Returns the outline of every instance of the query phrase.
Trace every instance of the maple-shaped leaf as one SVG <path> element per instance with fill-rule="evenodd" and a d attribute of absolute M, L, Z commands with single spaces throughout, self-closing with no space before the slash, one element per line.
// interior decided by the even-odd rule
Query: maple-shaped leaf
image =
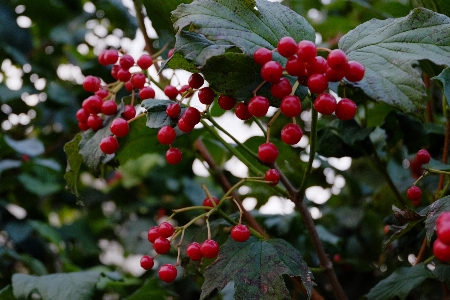
<path fill-rule="evenodd" d="M 299 276 L 310 298 L 312 286 L 314 285 L 312 273 L 309 270 L 300 253 L 291 245 L 283 239 L 273 239 L 264 241 L 251 237 L 247 242 L 236 242 L 230 237 L 221 247 L 217 260 L 205 270 L 204 276 L 205 278 L 200 299 L 204 299 L 215 289 L 221 290 L 226 286 L 229 281 L 233 281 L 235 288 L 235 299 L 249 300 L 258 299 L 291 299 L 288 291 L 285 285 L 282 275 L 285 274 L 292 277 Z"/>

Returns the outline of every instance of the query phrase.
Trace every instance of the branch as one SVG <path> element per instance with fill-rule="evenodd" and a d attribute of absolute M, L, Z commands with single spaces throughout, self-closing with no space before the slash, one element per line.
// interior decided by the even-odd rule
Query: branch
<path fill-rule="evenodd" d="M 147 32 L 144 20 L 144 16 L 143 12 L 142 3 L 138 0 L 133 0 L 139 27 L 143 35 L 145 43 L 145 49 L 149 54 L 151 57 L 155 51 L 152 45 L 152 41 L 148 35 Z M 156 64 L 154 66 L 158 68 Z"/>

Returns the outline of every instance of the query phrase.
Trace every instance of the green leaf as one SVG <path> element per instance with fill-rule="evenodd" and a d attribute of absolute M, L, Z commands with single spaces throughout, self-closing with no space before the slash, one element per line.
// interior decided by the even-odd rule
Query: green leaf
<path fill-rule="evenodd" d="M 428 243 L 430 242 L 435 230 L 436 221 L 440 214 L 445 211 L 450 211 L 450 196 L 446 196 L 440 199 L 439 199 L 428 206 L 419 213 L 427 216 L 425 222 L 426 236 Z"/>
<path fill-rule="evenodd" d="M 175 103 L 175 101 L 169 100 L 150 99 L 142 101 L 141 106 L 144 107 L 147 112 L 146 118 L 147 118 L 146 126 L 150 128 L 160 128 L 166 126 L 170 126 L 175 127 L 178 121 L 169 117 L 166 113 L 166 109 L 169 104 Z M 182 107 L 180 117 L 184 112 L 186 108 Z"/>
<path fill-rule="evenodd" d="M 294 247 L 282 239 L 275 239 L 263 241 L 252 238 L 245 242 L 241 243 L 234 241 L 230 236 L 227 241 L 222 245 L 217 260 L 205 270 L 204 276 L 205 278 L 200 299 L 204 299 L 215 289 L 222 290 L 229 281 L 233 280 L 235 287 L 235 299 L 289 299 L 291 298 L 284 282 L 282 275 L 286 274 L 292 277 L 299 275 L 310 297 L 313 284 L 313 277 L 302 257 Z"/>
<path fill-rule="evenodd" d="M 42 236 L 44 237 L 50 242 L 58 246 L 59 246 L 62 240 L 60 235 L 56 229 L 50 225 L 39 221 L 31 220 L 30 223 L 35 230 Z"/>
<path fill-rule="evenodd" d="M 353 85 L 362 89 L 368 96 L 377 101 L 382 101 L 407 113 L 413 113 L 422 117 L 425 108 L 426 98 L 425 87 L 421 79 L 421 74 L 412 67 L 413 62 L 427 59 L 439 65 L 450 65 L 450 23 L 450 19 L 444 15 L 437 14 L 424 8 L 419 8 L 413 10 L 408 16 L 396 19 L 379 20 L 373 19 L 359 26 L 345 35 L 339 42 L 339 48 L 346 52 L 349 59 L 361 62 L 366 68 L 365 76 L 362 81 Z"/>
<path fill-rule="evenodd" d="M 443 86 L 443 91 L 448 104 L 450 107 L 450 68 L 446 68 L 437 76 L 430 78 L 433 80 L 437 80 L 441 82 Z"/>
<path fill-rule="evenodd" d="M 450 265 L 448 264 L 442 263 L 438 261 L 436 262 L 435 263 L 435 267 L 432 271 L 433 275 L 440 281 L 444 282 L 446 285 L 450 287 Z"/>
<path fill-rule="evenodd" d="M 428 168 L 436 170 L 445 171 L 450 171 L 450 165 L 442 163 L 441 161 L 436 160 L 432 158 L 431 158 L 429 163 L 428 164 Z"/>
<path fill-rule="evenodd" d="M 0 160 L 0 175 L 3 171 L 14 168 L 18 168 L 22 165 L 22 161 L 19 160 L 5 159 L 4 160 Z"/>
<path fill-rule="evenodd" d="M 450 16 L 450 2 L 446 0 L 410 0 L 410 3 L 412 7 L 424 7 L 439 13 L 446 14 L 444 15 Z"/>
<path fill-rule="evenodd" d="M 35 138 L 31 138 L 22 140 L 15 140 L 6 135 L 4 137 L 6 144 L 19 153 L 22 154 L 28 155 L 33 157 L 41 154 L 44 153 L 45 149 L 43 143 L 39 140 Z"/>
<path fill-rule="evenodd" d="M 42 299 L 51 300 L 69 299 L 74 300 L 80 300 L 91 299 L 95 290 L 97 281 L 99 280 L 100 272 L 94 271 L 88 271 L 84 272 L 78 272 L 62 274 L 63 273 L 40 276 L 35 276 L 23 274 L 14 274 L 12 277 L 12 283 L 14 295 L 16 298 L 26 300 L 35 292 L 39 293 Z"/>
<path fill-rule="evenodd" d="M 147 153 L 133 160 L 129 160 L 120 167 L 120 171 L 123 176 L 122 179 L 122 183 L 125 188 L 129 188 L 134 186 L 142 182 L 146 175 L 154 168 L 158 166 L 163 166 L 165 162 L 162 156 L 156 153 Z"/>
<path fill-rule="evenodd" d="M 70 191 L 78 197 L 79 195 L 77 185 L 78 181 L 79 173 L 83 160 L 82 156 L 79 152 L 79 144 L 82 138 L 81 134 L 77 134 L 72 141 L 69 142 L 64 145 L 64 151 L 66 154 L 68 163 L 64 177 L 66 181 L 67 187 Z"/>
<path fill-rule="evenodd" d="M 383 299 L 389 300 L 395 298 L 396 296 L 403 300 L 405 299 L 412 290 L 420 285 L 424 280 L 428 278 L 432 278 L 431 272 L 427 269 L 423 263 L 421 263 L 411 268 L 403 267 L 398 269 L 388 277 L 381 281 L 374 287 L 370 291 L 366 296 L 368 299 L 385 300 Z"/>
<path fill-rule="evenodd" d="M 7 285 L 7 286 L 0 290 L 0 299 L 7 300 L 16 300 L 16 299 L 13 294 L 12 286 L 11 285 Z"/>
<path fill-rule="evenodd" d="M 138 290 L 128 297 L 125 299 L 129 300 L 133 300 L 154 299 L 165 299 L 170 297 L 171 295 L 170 291 L 166 288 L 162 287 L 160 283 L 160 280 L 155 277 L 148 279 Z"/>

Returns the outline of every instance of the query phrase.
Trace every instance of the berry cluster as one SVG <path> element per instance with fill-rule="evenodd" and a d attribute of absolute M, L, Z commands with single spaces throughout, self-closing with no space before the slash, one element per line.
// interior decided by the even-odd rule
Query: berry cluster
<path fill-rule="evenodd" d="M 422 195 L 422 191 L 419 187 L 414 184 L 414 185 L 407 190 L 407 195 L 408 199 L 412 201 L 413 205 L 416 206 L 420 205 L 421 201 L 420 200 Z M 414 160 L 417 164 L 421 166 L 424 164 L 428 164 L 431 158 L 431 157 L 428 151 L 424 149 L 422 149 L 418 151 Z"/>
<path fill-rule="evenodd" d="M 436 224 L 436 228 L 437 238 L 433 245 L 433 253 L 436 258 L 442 261 L 446 262 L 450 262 L 450 212 L 442 212 L 437 219 Z"/>

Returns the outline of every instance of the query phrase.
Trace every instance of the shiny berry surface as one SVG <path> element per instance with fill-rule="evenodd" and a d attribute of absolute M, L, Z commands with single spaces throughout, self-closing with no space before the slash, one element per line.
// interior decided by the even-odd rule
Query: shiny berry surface
<path fill-rule="evenodd" d="M 171 283 L 172 282 L 176 279 L 177 275 L 177 271 L 176 267 L 170 264 L 165 264 L 161 266 L 158 272 L 158 275 L 161 280 L 167 283 Z"/>
<path fill-rule="evenodd" d="M 291 37 L 287 36 L 281 38 L 278 43 L 277 48 L 279 54 L 287 58 L 288 58 L 296 54 L 297 50 L 297 44 L 295 40 Z"/>
<path fill-rule="evenodd" d="M 299 125 L 291 123 L 284 126 L 281 132 L 281 137 L 284 143 L 285 143 L 289 145 L 294 145 L 298 143 L 301 139 L 303 135 L 303 132 Z"/>
<path fill-rule="evenodd" d="M 349 61 L 345 69 L 345 78 L 349 81 L 353 82 L 357 82 L 363 79 L 365 73 L 365 69 L 363 65 L 360 63 L 356 61 Z"/>
<path fill-rule="evenodd" d="M 266 115 L 268 111 L 270 105 L 268 99 L 262 96 L 255 96 L 249 100 L 248 105 L 247 107 L 249 112 L 249 113 L 256 117 L 262 117 Z"/>
<path fill-rule="evenodd" d="M 179 93 L 178 89 L 175 87 L 171 85 L 167 85 L 164 89 L 164 94 L 170 99 L 175 99 Z"/>
<path fill-rule="evenodd" d="M 146 54 L 142 54 L 137 61 L 137 65 L 142 69 L 145 70 L 149 68 L 153 63 L 153 61 L 150 55 Z"/>
<path fill-rule="evenodd" d="M 297 55 L 300 61 L 306 62 L 310 62 L 311 61 L 316 57 L 317 53 L 316 47 L 314 43 L 310 41 L 306 40 L 300 41 L 297 47 Z"/>
<path fill-rule="evenodd" d="M 114 64 L 118 61 L 119 56 L 118 55 L 118 51 L 114 49 L 106 49 L 102 51 L 98 57 L 98 61 L 101 65 L 105 66 L 109 65 Z"/>
<path fill-rule="evenodd" d="M 172 147 L 166 152 L 165 157 L 167 162 L 172 165 L 180 163 L 182 159 L 182 152 L 180 149 L 173 147 Z"/>
<path fill-rule="evenodd" d="M 96 114 L 101 112 L 102 104 L 103 104 L 102 100 L 99 96 L 95 95 L 91 95 L 93 96 L 89 96 L 83 103 L 83 107 L 88 113 L 92 114 Z"/>
<path fill-rule="evenodd" d="M 444 262 L 450 262 L 450 245 L 448 245 L 444 243 L 439 239 L 436 239 L 433 245 L 433 253 L 436 258 Z"/>
<path fill-rule="evenodd" d="M 442 224 L 442 225 L 437 227 L 436 230 L 437 236 L 439 240 L 445 244 L 450 246 L 450 223 L 445 223 L 447 224 Z"/>
<path fill-rule="evenodd" d="M 316 56 L 313 60 L 308 63 L 306 67 L 307 72 L 309 75 L 318 74 L 323 74 L 326 72 L 327 68 L 328 67 L 327 62 L 324 58 L 320 56 Z"/>
<path fill-rule="evenodd" d="M 301 111 L 302 108 L 300 99 L 296 96 L 294 95 L 291 95 L 284 97 L 281 102 L 280 109 L 283 114 L 288 117 L 295 117 L 299 115 L 300 115 Z"/>
<path fill-rule="evenodd" d="M 292 87 L 288 79 L 283 77 L 278 81 L 273 83 L 272 82 L 271 90 L 271 94 L 276 98 L 281 99 L 286 96 L 290 94 L 292 90 Z"/>
<path fill-rule="evenodd" d="M 190 126 L 194 126 L 200 122 L 201 118 L 201 114 L 199 110 L 197 108 L 193 107 L 188 107 L 183 114 L 183 118 L 185 123 Z"/>
<path fill-rule="evenodd" d="M 248 107 L 247 104 L 240 102 L 242 103 L 237 104 L 235 110 L 235 114 L 239 119 L 244 120 L 249 120 L 251 117 L 252 119 L 252 114 L 248 111 Z"/>
<path fill-rule="evenodd" d="M 271 163 L 275 162 L 275 161 L 278 156 L 279 152 L 277 147 L 272 143 L 268 142 L 263 144 L 258 147 L 258 151 L 257 155 L 260 160 L 266 163 Z"/>
<path fill-rule="evenodd" d="M 306 63 L 300 60 L 299 60 L 297 56 L 291 56 L 286 63 L 285 68 L 288 73 L 293 76 L 302 76 L 306 74 Z"/>
<path fill-rule="evenodd" d="M 341 120 L 349 120 L 353 119 L 356 114 L 357 110 L 357 106 L 351 99 L 345 98 L 343 98 L 337 103 L 335 113 L 337 117 Z"/>
<path fill-rule="evenodd" d="M 131 83 L 134 88 L 139 89 L 143 88 L 145 83 L 146 83 L 146 76 L 142 73 L 135 73 L 137 74 L 133 74 L 131 78 Z"/>
<path fill-rule="evenodd" d="M 203 255 L 201 252 L 201 246 L 199 243 L 195 242 L 192 243 L 187 246 L 186 251 L 186 253 L 191 260 L 195 261 L 202 260 L 200 259 L 204 256 Z"/>
<path fill-rule="evenodd" d="M 89 116 L 89 114 L 84 108 L 80 108 L 77 112 L 76 115 L 76 119 L 79 121 L 77 122 L 86 123 Z"/>
<path fill-rule="evenodd" d="M 211 104 L 214 100 L 216 95 L 213 89 L 209 87 L 203 87 L 205 88 L 201 88 L 198 92 L 198 95 L 199 101 L 203 104 L 207 105 Z"/>
<path fill-rule="evenodd" d="M 269 50 L 265 48 L 258 48 L 254 53 L 254 54 L 253 58 L 256 63 L 260 65 L 263 65 L 269 61 L 273 60 L 272 59 L 272 52 Z"/>
<path fill-rule="evenodd" d="M 153 88 L 151 87 L 144 87 L 140 89 L 139 93 L 139 97 L 141 100 L 155 98 L 155 92 Z"/>
<path fill-rule="evenodd" d="M 328 54 L 327 59 L 328 66 L 332 69 L 337 70 L 343 70 L 346 68 L 348 60 L 346 55 L 345 52 L 339 49 L 334 49 Z"/>
<path fill-rule="evenodd" d="M 224 110 L 231 110 L 235 106 L 237 102 L 236 99 L 226 95 L 220 95 L 218 99 L 218 106 Z"/>
<path fill-rule="evenodd" d="M 166 114 L 171 118 L 178 118 L 180 115 L 181 111 L 181 107 L 179 103 L 177 102 L 176 102 L 168 105 L 166 109 Z"/>
<path fill-rule="evenodd" d="M 119 68 L 117 72 L 117 78 L 119 81 L 126 82 L 130 80 L 131 78 L 131 74 L 128 69 Z"/>
<path fill-rule="evenodd" d="M 154 259 L 149 256 L 146 255 L 142 257 L 140 261 L 140 264 L 143 269 L 148 270 L 152 269 L 154 265 Z"/>
<path fill-rule="evenodd" d="M 101 82 L 100 78 L 94 76 L 88 75 L 90 76 L 86 76 L 83 82 L 83 89 L 86 91 L 91 92 L 95 92 L 100 89 Z"/>
<path fill-rule="evenodd" d="M 277 185 L 280 179 L 280 173 L 275 169 L 270 169 L 266 171 L 265 176 L 265 180 L 271 182 L 270 185 L 273 186 Z"/>
<path fill-rule="evenodd" d="M 328 82 L 326 78 L 323 74 L 313 74 L 308 78 L 307 85 L 309 89 L 312 93 L 319 94 L 323 93 L 328 87 Z"/>
<path fill-rule="evenodd" d="M 430 161 L 431 157 L 429 153 L 426 149 L 422 149 L 417 152 L 416 157 L 417 161 L 422 164 L 428 164 Z"/>
<path fill-rule="evenodd" d="M 191 132 L 194 128 L 195 127 L 188 124 L 185 122 L 184 118 L 180 118 L 177 123 L 178 124 L 178 128 L 182 131 L 186 133 Z"/>
<path fill-rule="evenodd" d="M 170 126 L 164 126 L 158 131 L 157 138 L 160 143 L 168 145 L 173 143 L 176 137 L 176 131 Z"/>
<path fill-rule="evenodd" d="M 265 81 L 271 82 L 275 82 L 279 80 L 282 76 L 283 68 L 280 63 L 279 63 L 275 61 L 270 61 L 266 63 L 262 67 L 261 71 L 261 75 Z"/>
<path fill-rule="evenodd" d="M 106 154 L 112 154 L 116 152 L 119 146 L 119 144 L 116 138 L 112 136 L 108 136 L 104 138 L 101 141 L 99 146 L 102 152 Z"/>
<path fill-rule="evenodd" d="M 105 101 L 104 101 L 101 108 L 101 112 L 106 115 L 113 115 L 117 113 L 117 104 L 112 100 L 107 100 Z"/>
<path fill-rule="evenodd" d="M 159 225 L 158 229 L 160 236 L 163 237 L 167 238 L 173 235 L 174 231 L 174 226 L 167 222 L 163 222 Z"/>
<path fill-rule="evenodd" d="M 191 75 L 188 80 L 188 83 L 191 88 L 196 89 L 200 88 L 204 83 L 204 79 L 202 75 L 198 73 L 195 73 Z"/>
<path fill-rule="evenodd" d="M 417 186 L 411 186 L 407 191 L 407 195 L 408 199 L 412 201 L 417 201 L 421 199 L 422 193 L 421 189 Z"/>
<path fill-rule="evenodd" d="M 156 253 L 157 252 L 159 254 L 165 254 L 169 252 L 171 247 L 169 240 L 167 238 L 163 237 L 159 236 L 161 237 L 156 238 L 154 242 L 153 243 L 153 247 Z"/>
<path fill-rule="evenodd" d="M 110 129 L 113 134 L 119 138 L 124 137 L 128 134 L 129 130 L 129 126 L 128 122 L 124 119 L 120 118 L 115 118 L 117 119 L 114 119 L 110 126 Z"/>
<path fill-rule="evenodd" d="M 320 113 L 324 115 L 328 115 L 332 114 L 335 110 L 337 105 L 336 99 L 330 94 L 325 93 L 320 95 L 319 95 L 314 102 L 314 108 Z"/>
<path fill-rule="evenodd" d="M 250 232 L 249 228 L 245 225 L 241 224 L 237 224 L 239 225 L 234 226 L 231 231 L 231 236 L 235 241 L 240 242 L 244 242 L 248 240 L 250 236 Z"/>
<path fill-rule="evenodd" d="M 149 242 L 154 243 L 155 240 L 159 237 L 160 237 L 159 228 L 158 226 L 153 226 L 148 230 L 147 237 Z"/>
<path fill-rule="evenodd" d="M 208 197 L 204 198 L 204 199 L 202 203 L 202 206 L 210 207 L 214 207 L 214 206 L 210 198 Z M 214 196 L 212 196 L 213 200 L 217 206 L 219 203 L 219 199 Z"/>
<path fill-rule="evenodd" d="M 125 105 L 124 110 L 121 115 L 125 120 L 129 120 L 135 117 L 136 115 L 136 110 L 134 106 L 130 105 Z"/>
<path fill-rule="evenodd" d="M 96 131 L 103 127 L 103 120 L 100 116 L 96 115 L 90 115 L 87 120 L 87 124 L 92 130 Z"/>
<path fill-rule="evenodd" d="M 203 256 L 207 258 L 213 258 L 217 256 L 219 252 L 219 246 L 217 242 L 213 240 L 205 240 L 201 245 L 200 249 Z"/>
<path fill-rule="evenodd" d="M 127 70 L 131 68 L 134 64 L 135 63 L 134 59 L 131 55 L 125 54 L 119 59 L 119 64 L 121 68 Z"/>

